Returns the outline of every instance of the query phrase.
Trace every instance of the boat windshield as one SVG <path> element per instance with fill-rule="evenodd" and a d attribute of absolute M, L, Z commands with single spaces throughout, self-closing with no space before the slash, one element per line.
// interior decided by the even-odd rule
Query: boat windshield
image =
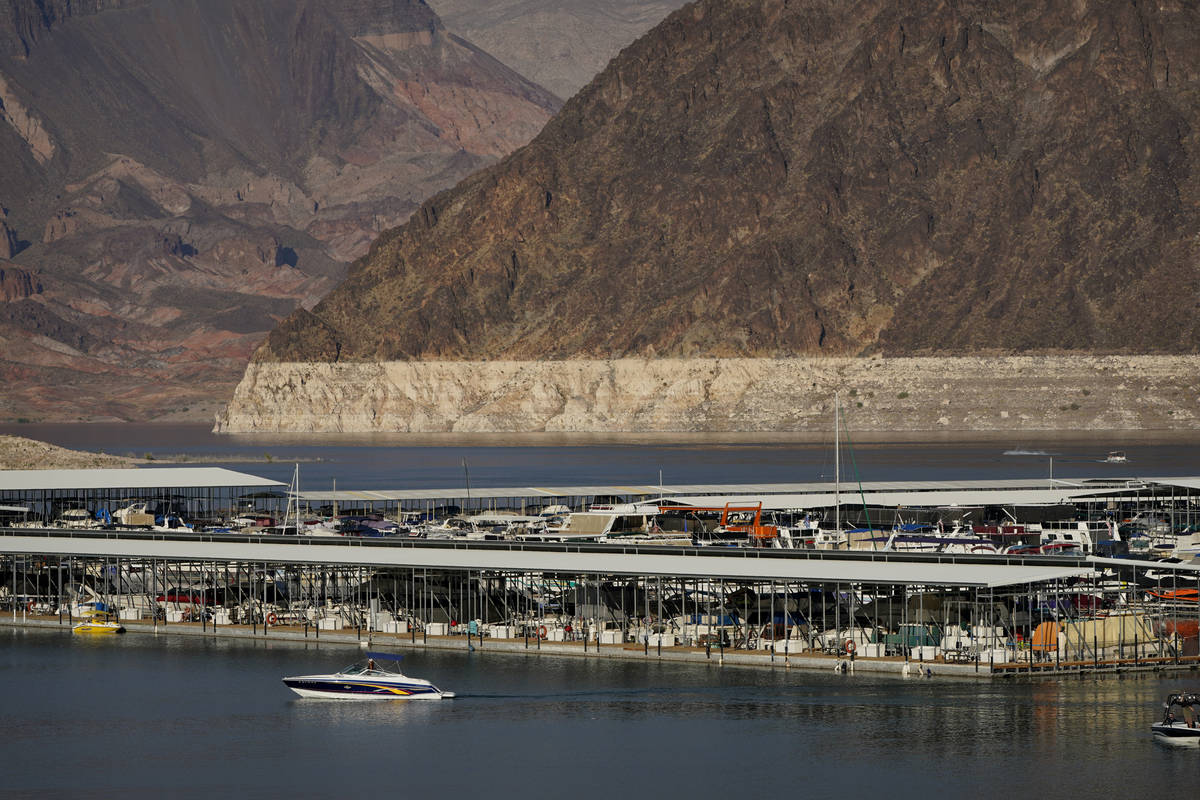
<path fill-rule="evenodd" d="M 366 663 L 362 662 L 356 663 L 342 670 L 340 674 L 347 675 L 377 675 L 398 674 L 398 670 L 392 670 L 381 664 L 376 659 L 369 659 Z"/>

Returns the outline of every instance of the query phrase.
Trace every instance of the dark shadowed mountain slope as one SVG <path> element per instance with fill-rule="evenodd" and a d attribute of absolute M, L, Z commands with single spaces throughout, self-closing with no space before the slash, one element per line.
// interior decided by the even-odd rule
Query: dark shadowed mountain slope
<path fill-rule="evenodd" d="M 249 354 L 276 322 L 299 305 L 312 305 L 343 277 L 345 263 L 362 254 L 379 231 L 401 223 L 423 199 L 530 140 L 559 105 L 558 99 L 446 30 L 421 0 L 104 0 L 0 0 L 0 260 L 5 275 L 33 275 L 0 293 L 0 375 L 9 379 L 0 418 L 55 408 L 57 416 L 153 417 L 226 394 Z M 87 384 L 86 400 L 71 386 Z"/>
<path fill-rule="evenodd" d="M 427 202 L 406 225 L 382 237 L 337 290 L 313 309 L 296 313 L 275 330 L 257 357 L 264 360 L 541 358 L 652 355 L 698 356 L 1059 350 L 1193 353 L 1197 347 L 1200 60 L 1200 12 L 1192 2 L 940 2 L 712 0 L 682 8 L 629 48 L 564 107 L 529 146 Z"/>

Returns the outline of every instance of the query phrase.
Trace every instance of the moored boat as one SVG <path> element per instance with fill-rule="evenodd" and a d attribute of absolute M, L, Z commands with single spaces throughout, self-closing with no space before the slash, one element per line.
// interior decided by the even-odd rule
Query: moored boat
<path fill-rule="evenodd" d="M 336 673 L 288 677 L 282 679 L 286 686 L 303 698 L 399 700 L 432 699 L 446 699 L 454 697 L 454 693 L 441 691 L 429 681 L 404 675 L 399 668 L 400 656 L 376 652 L 368 652 L 366 662 L 351 665 Z"/>
<path fill-rule="evenodd" d="M 90 619 L 75 624 L 72 628 L 73 633 L 84 634 L 110 634 L 125 633 L 125 628 L 119 622 L 96 619 Z"/>

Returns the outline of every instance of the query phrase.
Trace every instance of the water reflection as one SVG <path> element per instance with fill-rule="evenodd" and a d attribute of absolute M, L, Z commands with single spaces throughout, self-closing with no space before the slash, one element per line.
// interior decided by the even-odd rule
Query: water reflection
<path fill-rule="evenodd" d="M 279 682 L 282 675 L 335 670 L 359 658 L 359 648 L 141 635 L 88 640 L 65 633 L 0 629 L 0 721 L 6 733 L 5 792 L 86 793 L 101 785 L 112 792 L 321 796 L 361 792 L 524 793 L 539 785 L 582 797 L 610 796 L 615 791 L 668 794 L 878 792 L 892 798 L 957 793 L 1048 797 L 1109 796 L 1172 790 L 1195 778 L 1196 753 L 1155 747 L 1147 731 L 1167 691 L 1195 680 L 1151 675 L 984 682 L 775 670 L 477 653 L 411 652 L 404 669 L 460 694 L 456 700 L 382 703 L 298 699 Z"/>

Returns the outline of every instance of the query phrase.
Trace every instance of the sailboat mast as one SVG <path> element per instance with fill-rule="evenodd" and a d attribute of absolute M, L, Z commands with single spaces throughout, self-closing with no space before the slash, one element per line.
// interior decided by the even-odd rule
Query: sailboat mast
<path fill-rule="evenodd" d="M 835 392 L 835 500 L 835 534 L 840 534 L 840 401 L 839 394 Z"/>

